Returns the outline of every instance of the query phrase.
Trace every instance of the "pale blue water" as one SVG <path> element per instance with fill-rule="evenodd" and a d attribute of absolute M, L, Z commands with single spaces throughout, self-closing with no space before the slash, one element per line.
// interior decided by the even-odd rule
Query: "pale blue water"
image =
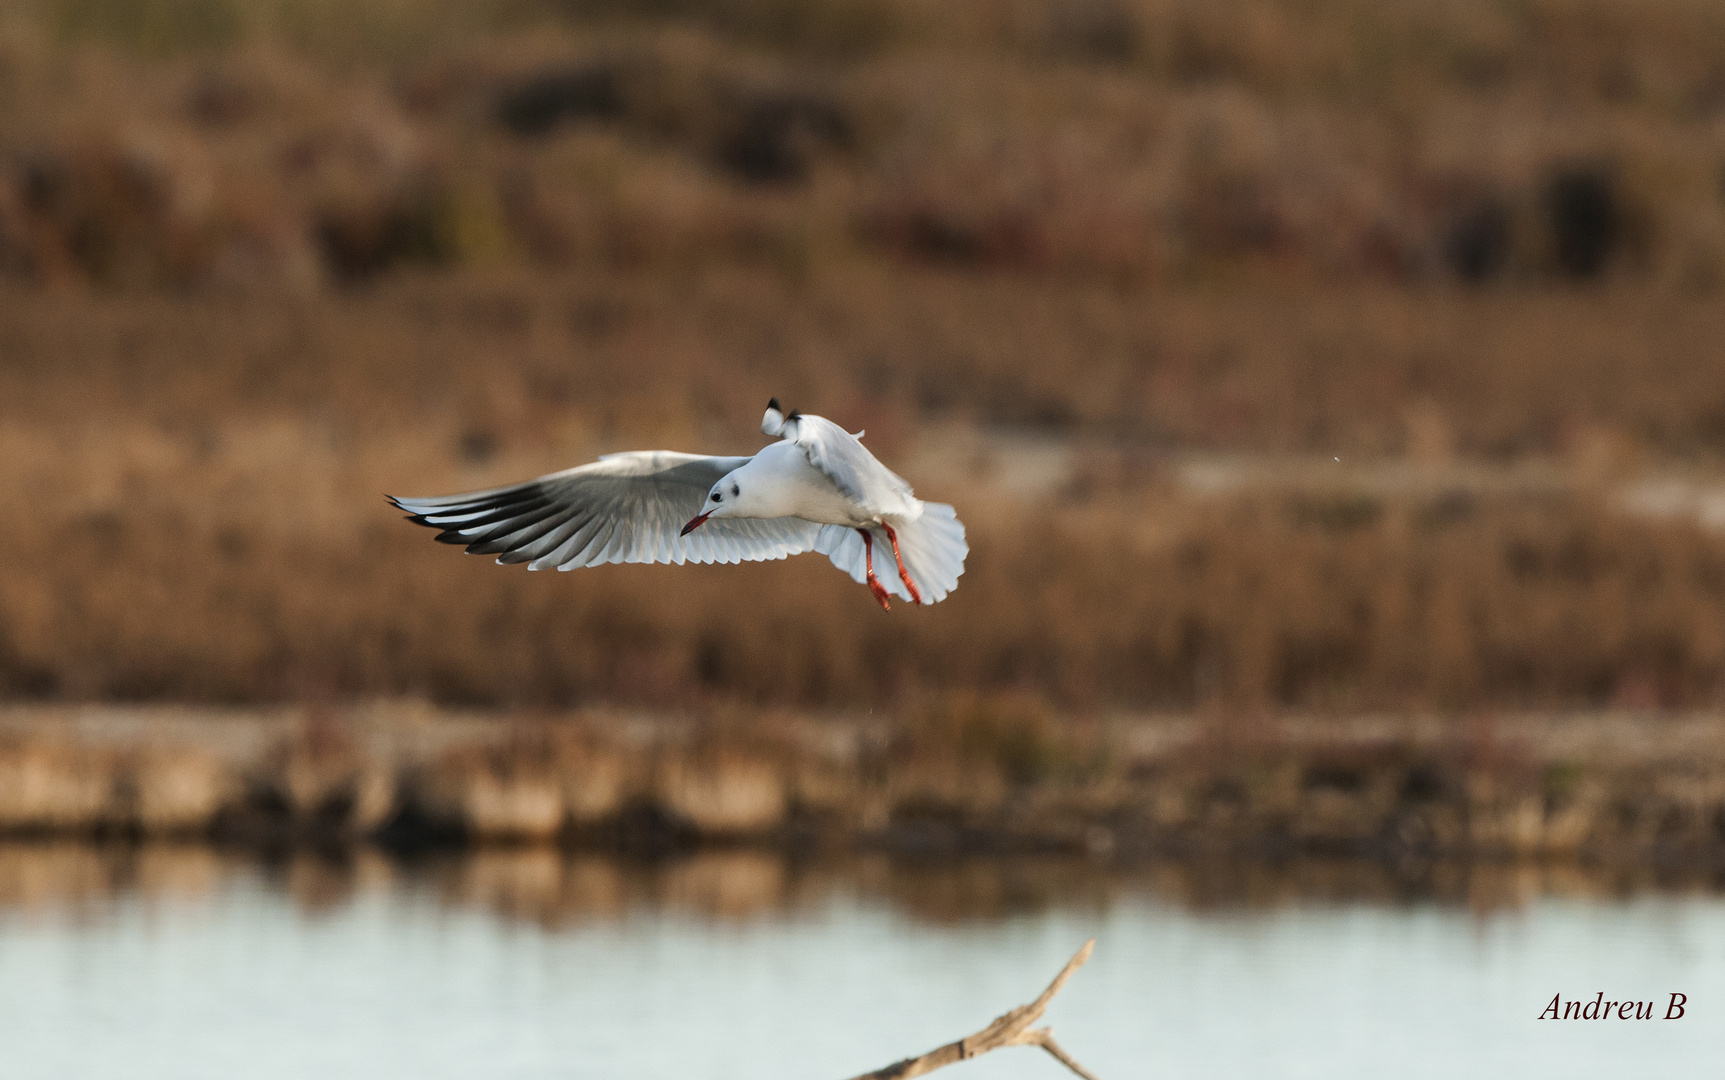
<path fill-rule="evenodd" d="M 395 874 L 310 904 L 257 868 L 227 866 L 194 889 L 13 890 L 0 900 L 0 1076 L 7 1078 L 633 1078 L 847 1077 L 965 1035 L 1035 994 L 1087 936 L 1098 939 L 1096 955 L 1056 1000 L 1046 1017 L 1066 1049 L 1105 1080 L 1133 1077 L 1716 1077 L 1725 1053 L 1725 899 L 1650 895 L 1611 901 L 1543 898 L 1484 915 L 1434 902 L 1309 901 L 1197 911 L 1131 886 L 1044 901 L 1023 913 L 932 921 L 841 877 L 808 899 L 741 906 L 741 914 L 707 915 L 673 897 L 606 893 L 606 902 L 533 920 L 497 915 L 516 900 L 453 895 L 450 888 Z M 1554 1022 L 1535 1019 L 1554 994 L 1591 999 L 1596 993 L 1655 1001 L 1662 1017 L 1671 991 L 1688 994 L 1683 1020 Z M 960 1080 L 1069 1076 L 1041 1052 L 1015 1047 L 937 1074 Z"/>

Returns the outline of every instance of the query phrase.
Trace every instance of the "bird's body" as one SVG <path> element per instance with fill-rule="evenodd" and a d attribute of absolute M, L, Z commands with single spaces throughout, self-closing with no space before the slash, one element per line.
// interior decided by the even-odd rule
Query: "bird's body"
<path fill-rule="evenodd" d="M 645 451 L 608 455 L 596 462 L 504 488 L 436 498 L 389 498 L 416 522 L 440 529 L 440 541 L 465 545 L 469 552 L 497 554 L 499 563 L 527 563 L 530 569 L 567 569 L 613 562 L 703 563 L 766 560 L 816 550 L 871 589 L 884 608 L 891 594 L 919 603 L 936 603 L 955 588 L 968 551 L 963 527 L 950 506 L 916 499 L 909 484 L 881 464 L 855 436 L 822 417 L 781 412 L 775 399 L 763 417 L 762 432 L 782 438 L 751 457 L 713 457 L 664 451 Z M 877 580 L 872 564 L 875 540 L 891 545 L 899 573 Z"/>
<path fill-rule="evenodd" d="M 816 523 L 860 527 L 877 523 L 879 518 L 844 495 L 827 476 L 811 463 L 803 447 L 789 440 L 767 445 L 731 475 L 740 485 L 762 494 L 759 501 L 748 504 L 749 516 L 760 518 L 793 517 Z"/>

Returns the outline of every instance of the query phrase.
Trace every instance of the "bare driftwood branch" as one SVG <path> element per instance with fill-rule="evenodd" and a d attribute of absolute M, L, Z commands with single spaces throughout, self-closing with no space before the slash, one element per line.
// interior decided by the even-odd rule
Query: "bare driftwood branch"
<path fill-rule="evenodd" d="M 1075 1061 L 1055 1042 L 1050 1028 L 1031 1028 L 1071 975 L 1090 958 L 1095 943 L 1093 938 L 1077 952 L 1036 1000 L 1002 1015 L 981 1031 L 917 1057 L 904 1060 L 858 1077 L 853 1080 L 906 1080 L 1001 1047 L 1012 1046 L 1039 1046 L 1084 1080 L 1098 1080 Z"/>

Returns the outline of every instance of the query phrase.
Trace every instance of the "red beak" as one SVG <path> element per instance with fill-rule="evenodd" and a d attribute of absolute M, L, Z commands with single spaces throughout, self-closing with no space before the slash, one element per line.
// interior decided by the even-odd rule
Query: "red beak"
<path fill-rule="evenodd" d="M 710 517 L 710 513 L 703 513 L 690 520 L 681 530 L 679 536 L 685 536 L 703 524 Z"/>

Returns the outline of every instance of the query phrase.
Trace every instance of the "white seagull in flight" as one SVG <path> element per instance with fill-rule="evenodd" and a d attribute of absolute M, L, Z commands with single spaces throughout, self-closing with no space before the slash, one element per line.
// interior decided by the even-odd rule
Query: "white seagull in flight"
<path fill-rule="evenodd" d="M 440 529 L 437 541 L 465 545 L 468 553 L 498 554 L 498 564 L 527 563 L 530 570 L 622 563 L 730 563 L 776 559 L 813 550 L 828 556 L 835 566 L 868 585 L 883 609 L 893 594 L 917 604 L 934 604 L 955 589 L 968 551 L 964 528 L 950 505 L 916 500 L 909 484 L 880 463 L 855 436 L 823 417 L 783 411 L 773 398 L 762 419 L 762 432 L 782 439 L 751 457 L 715 457 L 664 451 L 640 451 L 603 455 L 599 461 L 503 488 L 435 498 L 388 498 L 414 522 Z M 872 561 L 877 540 L 891 545 L 897 577 L 877 578 Z"/>

